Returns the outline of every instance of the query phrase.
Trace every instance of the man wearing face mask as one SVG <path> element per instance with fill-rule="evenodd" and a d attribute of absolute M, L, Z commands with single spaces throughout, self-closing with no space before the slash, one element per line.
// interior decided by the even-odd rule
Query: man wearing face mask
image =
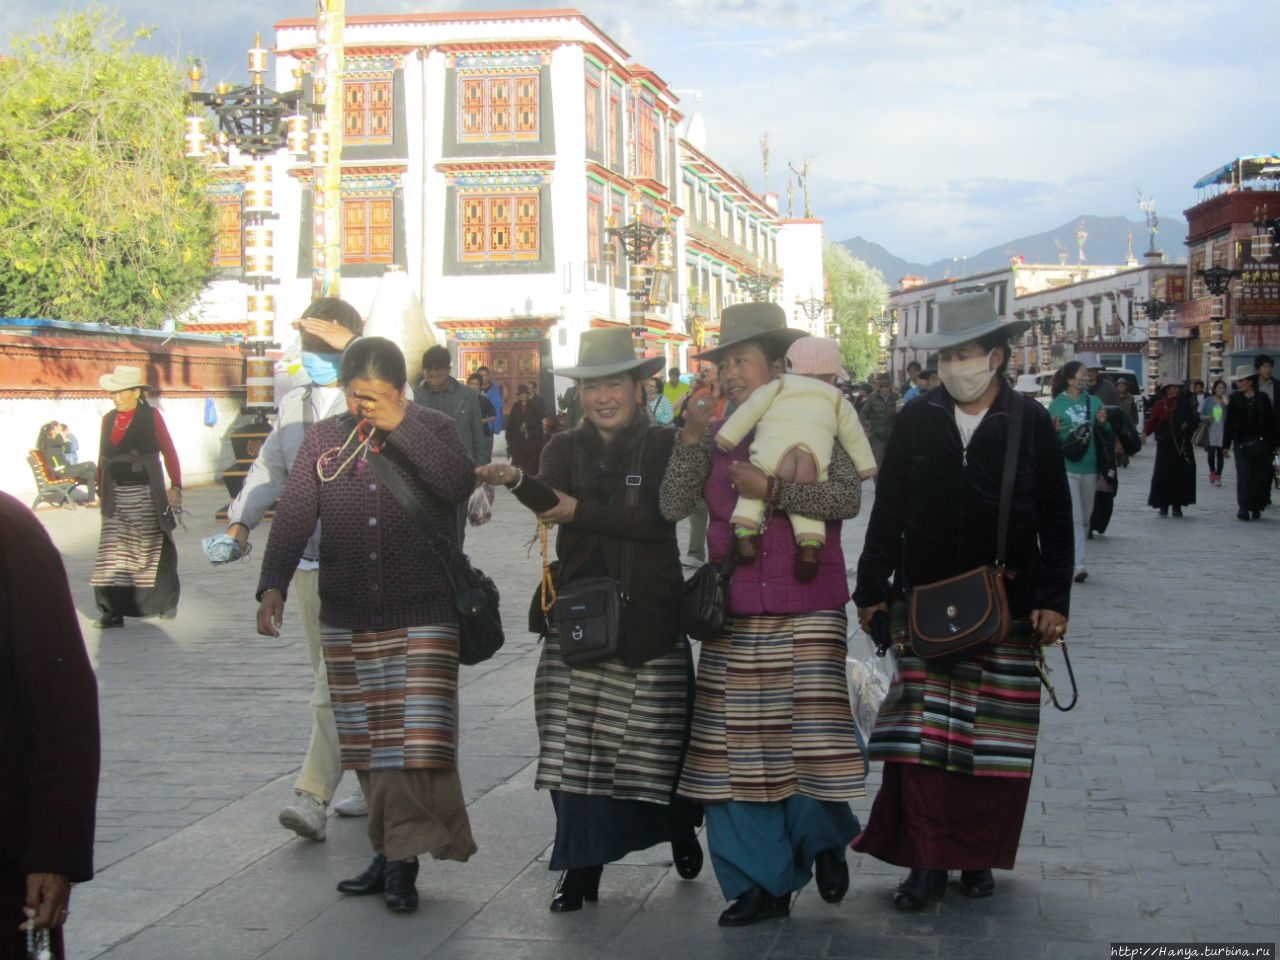
<path fill-rule="evenodd" d="M 213 562 L 218 541 L 234 540 L 237 550 L 232 557 L 246 554 L 250 534 L 280 497 L 307 429 L 314 423 L 347 410 L 343 390 L 337 383 L 343 349 L 361 334 L 363 323 L 357 311 L 342 299 L 326 297 L 310 303 L 297 324 L 301 337 L 301 362 L 308 382 L 291 389 L 280 401 L 276 428 L 269 434 L 248 473 L 240 493 L 228 508 L 229 524 L 224 537 L 209 538 L 216 545 L 205 548 Z M 315 840 L 324 840 L 328 804 L 342 776 L 337 733 L 331 705 L 320 640 L 318 551 L 319 531 L 317 527 L 293 579 L 293 588 L 308 638 L 314 677 L 312 733 L 307 753 L 295 786 L 295 800 L 280 811 L 279 821 L 300 836 Z"/>

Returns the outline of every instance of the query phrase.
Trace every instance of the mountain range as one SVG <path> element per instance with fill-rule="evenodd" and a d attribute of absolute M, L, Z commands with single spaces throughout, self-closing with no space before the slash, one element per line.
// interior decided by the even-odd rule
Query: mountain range
<path fill-rule="evenodd" d="M 1022 256 L 1027 263 L 1056 263 L 1061 262 L 1076 263 L 1079 256 L 1077 233 L 1082 228 L 1087 235 L 1083 251 L 1087 262 L 1098 264 L 1121 264 L 1127 261 L 1131 234 L 1133 255 L 1140 260 L 1148 247 L 1148 232 L 1145 222 L 1129 220 L 1121 216 L 1104 217 L 1084 215 L 1049 231 L 1008 241 L 966 257 L 946 258 L 927 264 L 909 261 L 895 255 L 879 244 L 859 236 L 840 242 L 852 255 L 881 271 L 890 289 L 896 289 L 901 278 L 907 275 L 921 276 L 930 281 L 975 274 L 1007 266 L 1013 257 Z M 1185 257 L 1186 223 L 1181 218 L 1161 216 L 1155 246 L 1164 251 L 1167 262 L 1176 262 Z"/>

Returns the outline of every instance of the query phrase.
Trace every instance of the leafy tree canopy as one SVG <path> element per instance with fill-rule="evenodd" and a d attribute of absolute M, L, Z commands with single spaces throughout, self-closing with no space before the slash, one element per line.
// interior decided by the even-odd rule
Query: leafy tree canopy
<path fill-rule="evenodd" d="M 846 248 L 837 244 L 825 244 L 823 254 L 823 264 L 834 312 L 833 331 L 838 328 L 836 335 L 844 364 L 856 381 L 867 379 L 878 369 L 879 358 L 878 333 L 867 334 L 867 318 L 880 315 L 887 298 L 888 289 L 881 271 L 852 256 Z"/>
<path fill-rule="evenodd" d="M 209 277 L 215 222 L 205 191 L 206 166 L 182 158 L 184 92 L 177 64 L 133 49 L 146 30 L 127 36 L 119 16 L 97 8 L 60 16 L 31 35 L 13 37 L 13 56 L 0 61 L 0 314 L 156 328 L 191 305 Z"/>

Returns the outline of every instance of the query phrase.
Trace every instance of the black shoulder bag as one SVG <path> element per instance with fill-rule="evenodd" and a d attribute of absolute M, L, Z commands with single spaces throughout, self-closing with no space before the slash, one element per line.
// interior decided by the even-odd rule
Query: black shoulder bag
<path fill-rule="evenodd" d="M 940 661 L 955 659 L 992 647 L 1004 641 L 1009 634 L 1010 615 L 1004 578 L 1006 543 L 1018 455 L 1024 399 L 1016 395 L 1010 417 L 999 500 L 996 557 L 994 564 L 986 564 L 947 579 L 913 588 L 908 599 L 908 627 L 912 651 L 922 659 Z"/>
<path fill-rule="evenodd" d="M 463 665 L 474 665 L 489 659 L 503 646 L 505 639 L 500 613 L 498 590 L 493 580 L 474 567 L 468 557 L 446 539 L 440 536 L 420 500 L 381 453 L 370 452 L 368 460 L 385 485 L 396 497 L 412 520 L 418 525 L 431 549 L 436 555 L 453 589 L 459 629 L 459 662 Z"/>
<path fill-rule="evenodd" d="M 734 566 L 734 551 L 731 543 L 722 565 L 711 561 L 702 565 L 685 583 L 679 595 L 681 631 L 690 638 L 701 641 L 709 639 L 719 634 L 723 629 L 727 610 L 729 590 Z"/>
<path fill-rule="evenodd" d="M 615 658 L 619 653 L 621 618 L 631 584 L 634 543 L 628 538 L 621 538 L 621 565 L 618 578 L 607 575 L 590 576 L 575 580 L 559 587 L 549 617 L 556 627 L 562 660 L 571 667 L 586 666 Z M 646 438 L 642 436 L 633 455 L 630 473 L 625 477 L 626 493 L 624 502 L 627 507 L 634 507 L 638 501 L 642 480 L 643 454 Z"/>

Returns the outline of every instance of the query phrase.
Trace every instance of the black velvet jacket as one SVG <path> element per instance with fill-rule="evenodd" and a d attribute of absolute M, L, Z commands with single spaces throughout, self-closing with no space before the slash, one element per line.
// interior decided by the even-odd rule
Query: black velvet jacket
<path fill-rule="evenodd" d="M 659 489 L 676 436 L 670 426 L 655 426 L 639 414 L 606 445 L 589 420 L 574 430 L 554 434 L 543 450 L 538 477 L 526 477 L 515 492 L 518 499 L 535 512 L 546 510 L 557 501 L 549 490 L 559 490 L 578 499 L 574 520 L 557 528 L 556 551 L 559 562 L 558 585 L 589 576 L 620 575 L 623 545 L 629 541 L 633 552 L 631 583 L 623 585 L 630 597 L 622 613 L 620 647 L 622 660 L 634 667 L 670 651 L 679 638 L 679 612 L 675 597 L 683 583 L 675 525 L 661 517 L 658 502 Z M 625 507 L 626 477 L 631 471 L 634 450 L 643 436 L 644 445 L 638 501 L 634 507 Z"/>
<path fill-rule="evenodd" d="M 1005 384 L 964 450 L 954 416 L 955 403 L 943 387 L 935 388 L 900 410 L 876 483 L 876 495 L 852 599 L 861 608 L 904 595 L 908 588 L 945 579 L 995 560 L 999 495 L 1011 404 L 1024 403 L 1020 448 L 1007 541 L 1008 593 L 1012 617 L 1023 618 L 1034 609 L 1052 609 L 1067 616 L 1073 564 L 1072 511 L 1061 447 L 1047 410 L 1034 400 L 1021 397 Z"/>

